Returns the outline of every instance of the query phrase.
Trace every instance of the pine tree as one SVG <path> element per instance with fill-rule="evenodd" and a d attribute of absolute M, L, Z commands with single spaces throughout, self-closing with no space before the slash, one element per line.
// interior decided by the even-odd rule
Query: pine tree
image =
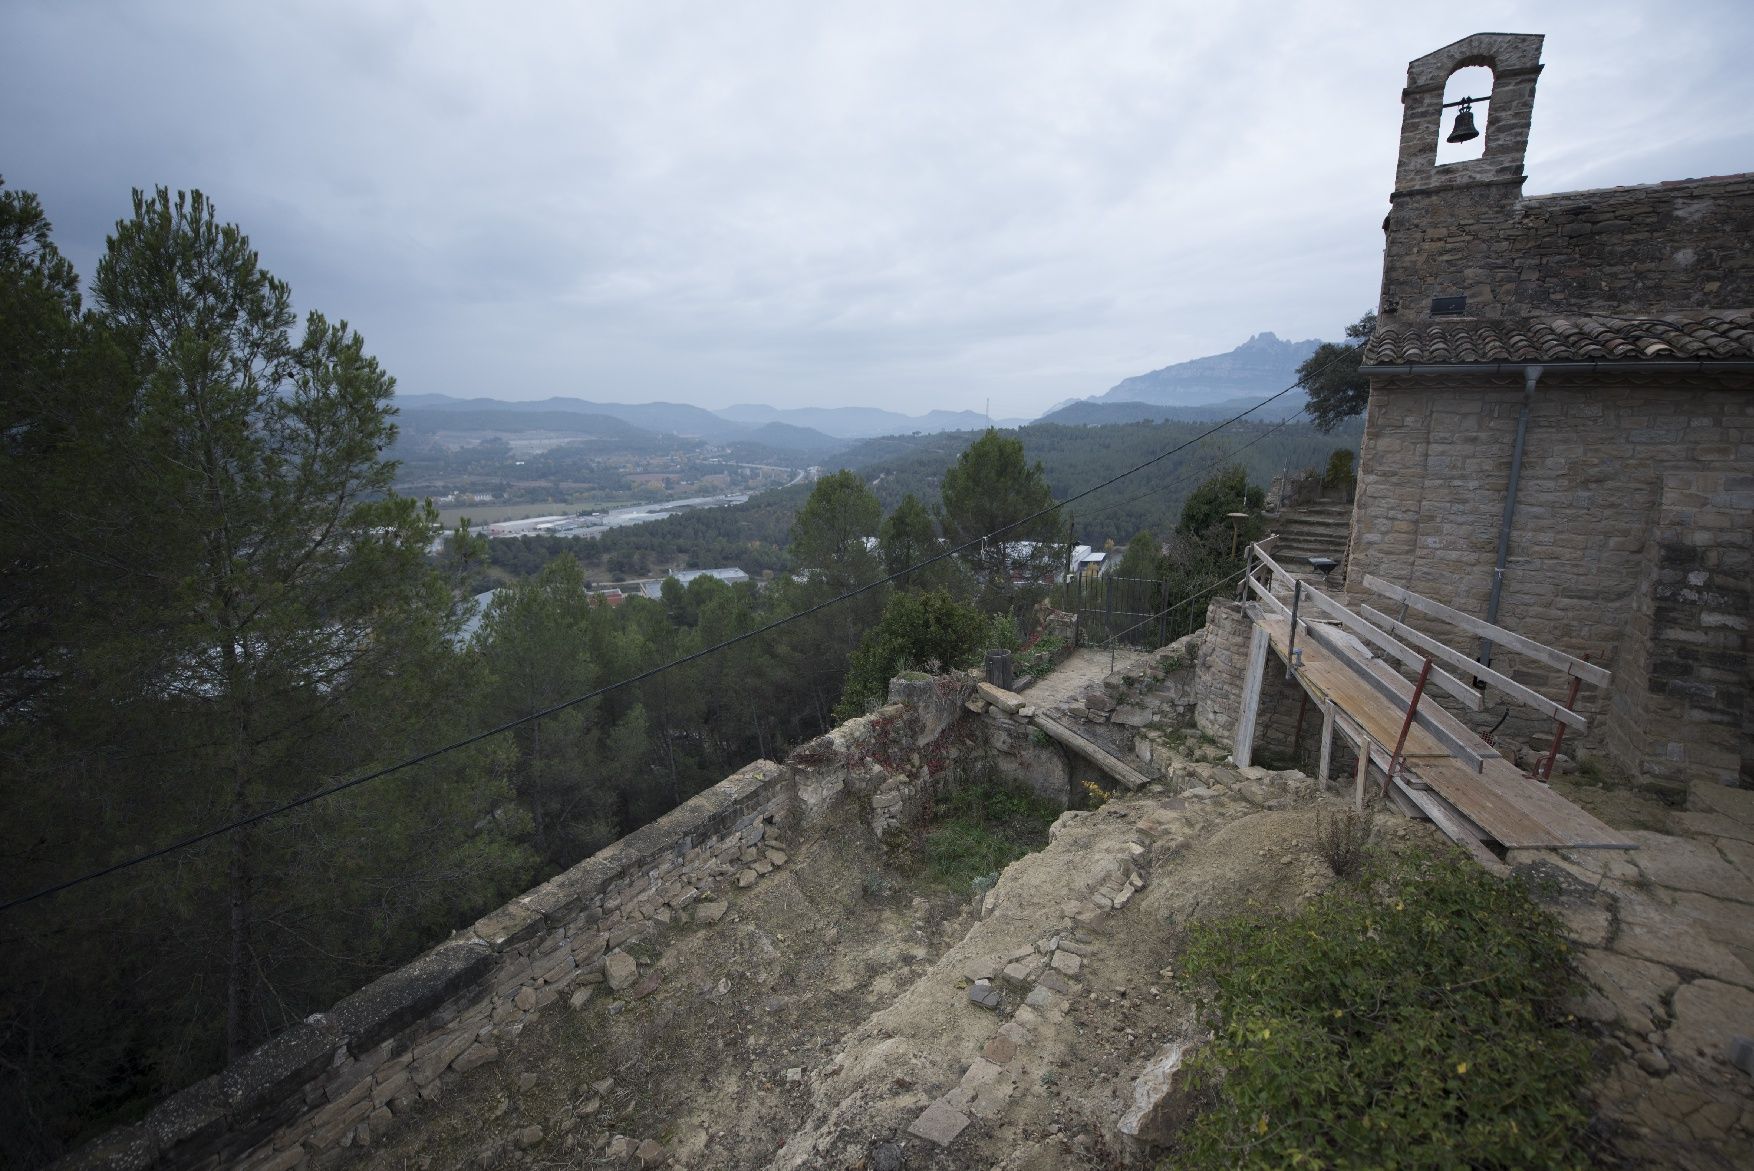
<path fill-rule="evenodd" d="M 943 478 L 941 520 L 946 539 L 955 547 L 979 540 L 979 544 L 962 555 L 980 583 L 984 609 L 1013 609 L 1060 561 L 1060 524 L 1056 515 L 1036 516 L 1054 503 L 1041 463 L 1028 464 L 1020 441 L 991 428 L 965 450 Z"/>
<path fill-rule="evenodd" d="M 129 358 L 125 460 L 138 491 L 132 506 L 150 520 L 151 543 L 135 549 L 126 588 L 114 594 L 110 631 L 144 669 L 131 677 L 147 697 L 173 700 L 201 747 L 185 758 L 186 779 L 227 816 L 239 819 L 312 784 L 307 744 L 338 719 L 352 690 L 394 666 L 404 645 L 432 638 L 450 606 L 423 559 L 436 517 L 390 491 L 394 466 L 380 458 L 395 436 L 390 401 L 394 383 L 347 325 L 311 312 L 296 342 L 290 289 L 267 272 L 237 226 L 221 223 L 203 195 L 158 190 L 151 196 L 135 191 L 132 217 L 119 223 L 95 274 L 96 313 Z M 271 843 L 262 830 L 248 829 L 229 835 L 226 883 L 225 1021 L 228 1053 L 245 1051 L 267 1027 L 254 999 L 262 981 L 256 952 L 257 902 Z M 148 643 L 128 638 L 148 630 Z"/>
<path fill-rule="evenodd" d="M 1307 413 L 1322 432 L 1330 432 L 1342 421 L 1363 412 L 1368 402 L 1368 379 L 1361 372 L 1363 349 L 1376 327 L 1376 313 L 1372 310 L 1346 328 L 1347 344 L 1324 343 L 1298 367 L 1298 376 L 1308 395 Z"/>

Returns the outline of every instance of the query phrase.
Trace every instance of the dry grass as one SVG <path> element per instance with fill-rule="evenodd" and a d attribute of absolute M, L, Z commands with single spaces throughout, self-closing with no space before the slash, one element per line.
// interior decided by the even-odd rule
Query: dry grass
<path fill-rule="evenodd" d="M 1317 809 L 1313 846 L 1336 877 L 1344 879 L 1353 877 L 1361 871 L 1375 828 L 1376 807 L 1368 804 L 1363 811 L 1348 808 L 1341 810 Z"/>

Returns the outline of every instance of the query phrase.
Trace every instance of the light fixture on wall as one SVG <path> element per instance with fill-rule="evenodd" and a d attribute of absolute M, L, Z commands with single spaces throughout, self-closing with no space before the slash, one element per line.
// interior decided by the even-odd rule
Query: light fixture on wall
<path fill-rule="evenodd" d="M 1444 103 L 1444 108 L 1459 106 L 1453 128 L 1446 141 L 1453 144 L 1467 142 L 1479 137 L 1480 133 L 1475 125 L 1471 106 L 1474 101 L 1490 101 L 1489 96 L 1485 98 L 1466 97 L 1456 102 Z"/>

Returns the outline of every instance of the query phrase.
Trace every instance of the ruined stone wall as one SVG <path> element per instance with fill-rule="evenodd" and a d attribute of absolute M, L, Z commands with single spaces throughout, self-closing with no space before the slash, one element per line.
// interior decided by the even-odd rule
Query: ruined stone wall
<path fill-rule="evenodd" d="M 1657 779 L 1754 783 L 1747 735 L 1750 590 L 1754 560 L 1754 379 L 1746 375 L 1650 377 L 1553 373 L 1541 379 L 1534 396 L 1498 624 L 1606 667 L 1617 675 L 1612 695 L 1585 686 L 1577 706 L 1593 721 L 1585 751 L 1607 752 L 1632 772 Z M 1362 580 L 1369 573 L 1477 616 L 1485 614 L 1522 390 L 1518 378 L 1373 378 L 1347 572 L 1348 590 L 1355 600 L 1368 598 Z M 1555 699 L 1565 697 L 1565 677 L 1522 656 L 1499 650 L 1493 666 Z M 1478 649 L 1478 638 L 1410 612 L 1405 620 L 1470 653 Z M 1515 705 L 1502 735 L 1550 734 L 1551 722 Z M 1503 708 L 1491 705 L 1475 724 L 1495 722 Z"/>
<path fill-rule="evenodd" d="M 506 904 L 411 962 L 272 1039 L 228 1068 L 164 1100 L 139 1123 L 112 1132 L 63 1161 L 62 1167 L 114 1169 L 240 1167 L 250 1171 L 281 1171 L 324 1164 L 343 1148 L 370 1142 L 420 1099 L 439 1095 L 448 1079 L 497 1059 L 500 1046 L 516 1038 L 531 1014 L 564 997 L 581 1004 L 601 983 L 627 995 L 640 994 L 641 964 L 621 945 L 640 938 L 652 947 L 662 928 L 678 920 L 715 924 L 728 905 L 716 896 L 729 887 L 751 886 L 788 860 L 775 835 L 812 824 L 851 794 L 867 803 L 884 792 L 919 791 L 947 766 L 941 741 L 953 734 L 970 681 L 964 680 L 879 711 L 846 724 L 794 752 L 785 765 L 758 760 L 641 829 Z"/>
<path fill-rule="evenodd" d="M 1725 491 L 1723 474 L 1704 470 L 1665 473 L 1626 638 L 1637 643 L 1612 691 L 1608 742 L 1615 759 L 1638 762 L 1641 774 L 1677 788 L 1702 777 L 1754 785 L 1754 666 L 1750 660 L 1750 629 L 1754 613 L 1746 540 L 1754 525 L 1754 466 L 1742 465 L 1740 496 Z M 1698 524 L 1702 501 L 1707 510 L 1727 495 L 1742 506 L 1743 525 L 1730 546 L 1700 539 L 1717 531 Z"/>
<path fill-rule="evenodd" d="M 1672 309 L 1741 308 L 1754 304 L 1754 217 L 1754 173 L 1517 199 L 1517 185 L 1485 185 L 1397 194 L 1385 226 L 1385 259 L 1379 313 L 1383 326 L 1403 326 L 1428 319 L 1432 297 L 1466 295 L 1465 319 L 1599 314 L 1647 317 Z"/>
<path fill-rule="evenodd" d="M 1198 730 L 1227 746 L 1234 738 L 1247 666 L 1251 623 L 1239 601 L 1219 597 L 1209 604 L 1204 638 L 1197 654 L 1194 720 Z"/>

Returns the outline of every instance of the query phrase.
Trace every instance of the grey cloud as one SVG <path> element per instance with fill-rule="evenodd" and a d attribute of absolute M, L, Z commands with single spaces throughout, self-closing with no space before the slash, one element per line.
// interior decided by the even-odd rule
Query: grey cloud
<path fill-rule="evenodd" d="M 87 275 L 134 185 L 202 186 L 247 232 L 302 302 L 351 319 L 407 391 L 773 402 L 877 402 L 910 410 L 992 403 L 995 414 L 1025 414 L 1162 364 L 1228 348 L 1257 330 L 1330 338 L 1373 301 L 1406 60 L 1483 27 L 1549 34 L 1529 165 L 1532 192 L 1747 169 L 1754 84 L 1737 57 L 1754 21 L 1741 3 L 1694 4 L 1657 13 L 1638 3 L 1492 4 L 1411 12 L 1405 4 L 768 4 L 429 5 L 333 2 L 287 6 L 14 2 L 0 16 L 0 75 L 10 116 L 0 154 L 7 182 L 41 193 L 68 251 Z"/>

